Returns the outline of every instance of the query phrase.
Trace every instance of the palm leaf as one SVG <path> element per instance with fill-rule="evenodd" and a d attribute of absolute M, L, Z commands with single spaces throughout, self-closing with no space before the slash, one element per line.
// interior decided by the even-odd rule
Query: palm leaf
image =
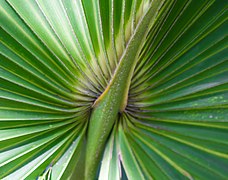
<path fill-rule="evenodd" d="M 106 179 L 226 179 L 228 168 L 228 127 L 227 92 L 228 82 L 227 39 L 226 34 L 227 4 L 226 0 L 170 0 L 166 1 L 152 0 L 114 0 L 85 1 L 61 0 L 32 0 L 28 1 L 2 0 L 0 4 L 0 179 L 7 179 L 91 179 L 95 178 Z"/>

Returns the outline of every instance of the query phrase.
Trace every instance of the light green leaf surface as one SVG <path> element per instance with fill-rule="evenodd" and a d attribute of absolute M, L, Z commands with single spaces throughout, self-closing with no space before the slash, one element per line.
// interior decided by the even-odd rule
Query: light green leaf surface
<path fill-rule="evenodd" d="M 228 81 L 227 0 L 219 0 L 104 0 L 0 0 L 0 179 L 8 180 L 15 179 L 41 180 L 52 179 L 95 179 L 106 180 L 131 179 L 135 180 L 142 179 L 199 179 L 212 180 L 228 179 Z"/>

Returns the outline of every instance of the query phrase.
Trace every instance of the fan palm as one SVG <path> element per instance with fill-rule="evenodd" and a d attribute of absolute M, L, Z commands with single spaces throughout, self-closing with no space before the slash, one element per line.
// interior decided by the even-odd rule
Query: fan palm
<path fill-rule="evenodd" d="M 226 34 L 227 0 L 77 0 L 0 0 L 0 179 L 97 179 L 156 179 L 160 180 L 171 179 L 226 179 L 228 170 L 228 125 L 227 94 L 228 82 L 227 39 Z"/>

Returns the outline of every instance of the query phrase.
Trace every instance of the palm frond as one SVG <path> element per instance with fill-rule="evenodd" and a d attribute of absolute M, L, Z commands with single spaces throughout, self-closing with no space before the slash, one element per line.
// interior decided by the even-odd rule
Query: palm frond
<path fill-rule="evenodd" d="M 87 164 L 83 164 L 86 148 L 98 143 L 100 137 L 104 139 L 98 157 L 91 155 L 89 161 L 100 162 L 96 166 L 95 173 L 98 179 L 226 179 L 228 168 L 228 93 L 227 28 L 227 0 L 170 0 L 166 1 L 152 0 L 101 0 L 97 1 L 89 0 L 31 0 L 27 1 L 9 0 L 0 0 L 0 179 L 54 179 L 83 178 Z M 114 87 L 126 89 L 127 104 L 123 111 L 119 112 L 120 101 L 122 94 L 112 94 L 108 107 L 118 102 L 110 114 L 116 111 L 109 129 L 103 132 L 96 128 L 91 130 L 91 119 L 107 118 L 107 115 L 93 114 L 96 102 L 108 88 L 115 77 L 126 77 Z M 130 69 L 127 74 L 118 70 L 122 65 Z"/>

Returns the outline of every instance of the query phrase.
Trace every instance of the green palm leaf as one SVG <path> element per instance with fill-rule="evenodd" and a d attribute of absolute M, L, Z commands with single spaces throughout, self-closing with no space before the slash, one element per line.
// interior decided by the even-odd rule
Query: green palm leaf
<path fill-rule="evenodd" d="M 31 0 L 27 1 L 9 0 L 0 0 L 0 179 L 7 179 L 99 179 L 227 179 L 228 163 L 228 101 L 227 94 L 228 83 L 227 38 L 226 34 L 227 4 L 226 0 L 132 0 L 101 0 L 97 1 L 87 0 Z"/>

